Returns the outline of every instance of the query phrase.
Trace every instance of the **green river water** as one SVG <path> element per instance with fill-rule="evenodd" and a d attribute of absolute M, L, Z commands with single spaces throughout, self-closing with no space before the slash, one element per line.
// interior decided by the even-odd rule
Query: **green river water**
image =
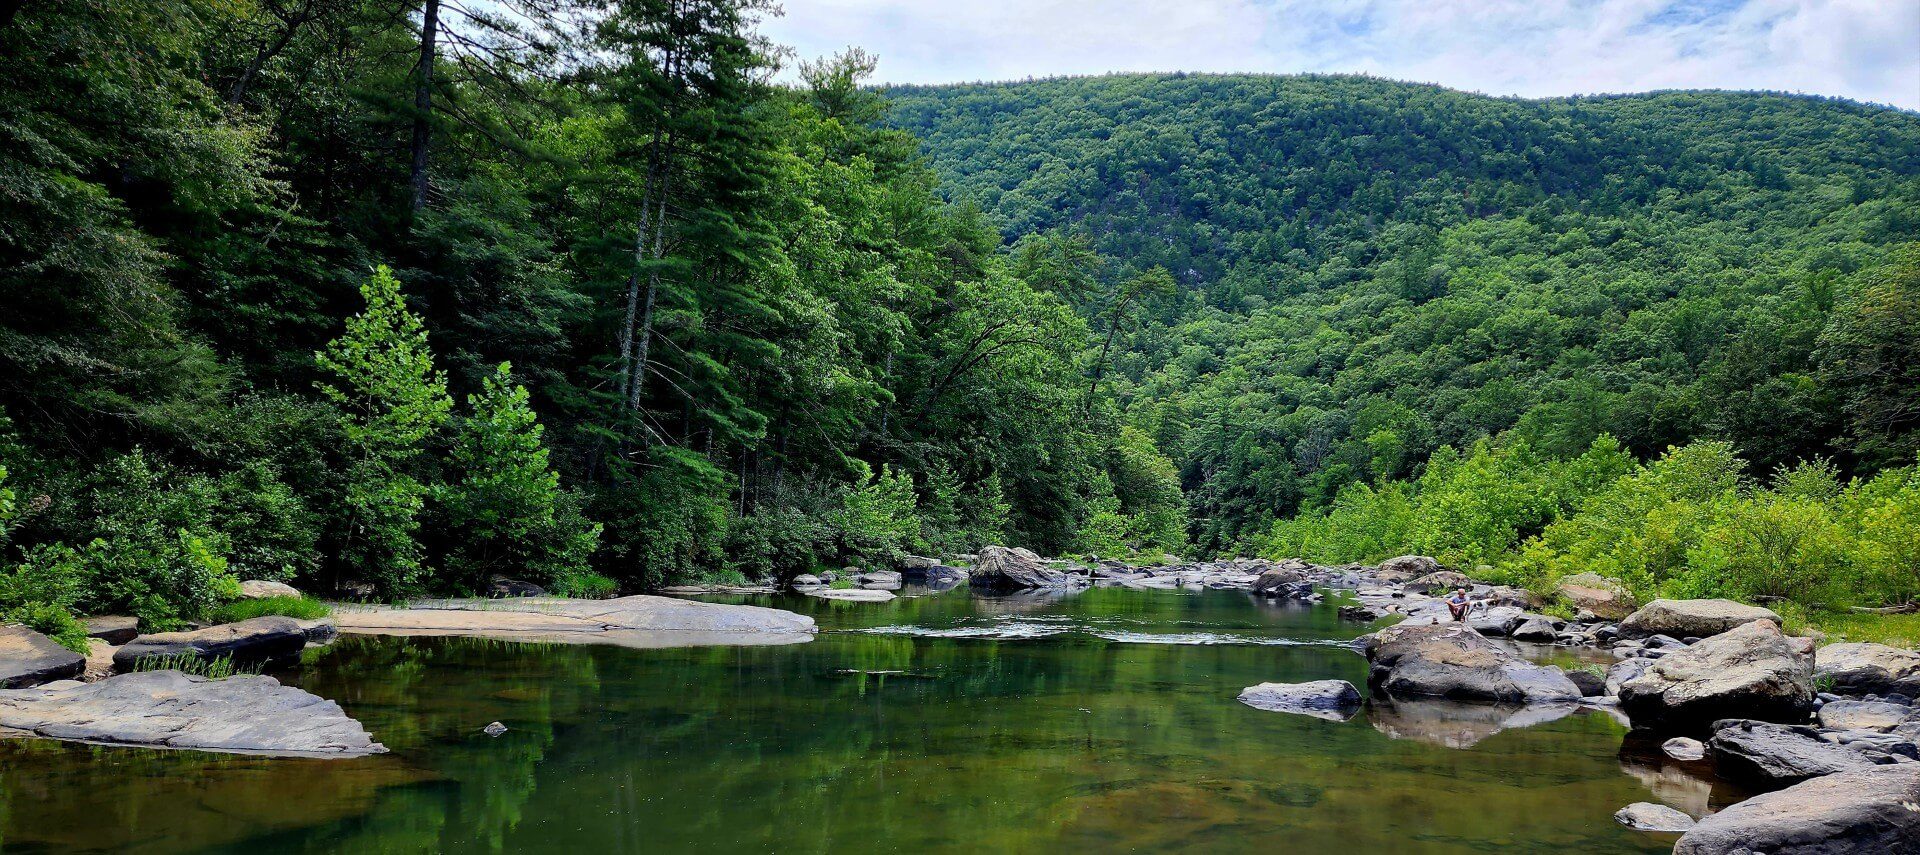
<path fill-rule="evenodd" d="M 1363 629 L 1337 620 L 1332 606 L 1280 606 L 1238 593 L 1096 589 L 1058 600 L 976 598 L 964 590 L 879 605 L 781 597 L 757 601 L 815 615 L 823 630 L 815 642 L 777 647 L 647 650 L 448 639 L 346 638 L 277 677 L 339 702 L 393 752 L 361 760 L 275 759 L 0 739 L 0 851 L 15 852 L 1056 852 L 1154 851 L 1339 853 L 1666 852 L 1675 838 L 1619 828 L 1610 814 L 1633 801 L 1662 801 L 1696 812 L 1736 797 L 1638 747 L 1623 752 L 1623 725 L 1591 710 L 1525 727 L 1506 710 L 1429 704 L 1377 706 L 1344 723 L 1256 710 L 1234 700 L 1245 685 L 1338 677 L 1364 686 L 1365 660 L 1343 644 Z M 494 719 L 512 728 L 496 739 L 479 732 Z"/>

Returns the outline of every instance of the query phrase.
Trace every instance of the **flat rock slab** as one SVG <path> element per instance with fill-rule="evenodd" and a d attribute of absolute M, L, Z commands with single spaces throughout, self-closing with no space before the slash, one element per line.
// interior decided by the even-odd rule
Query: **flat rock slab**
<path fill-rule="evenodd" d="M 298 655 L 307 645 L 307 631 L 298 620 L 282 616 L 266 616 L 192 631 L 142 635 L 120 648 L 114 655 L 115 664 L 123 671 L 136 670 L 143 660 L 171 657 L 190 657 L 206 660 L 230 657 L 237 662 L 261 662 L 291 658 Z"/>
<path fill-rule="evenodd" d="M 86 627 L 89 637 L 103 640 L 112 645 L 124 645 L 138 636 L 139 618 L 130 616 L 118 616 L 108 615 L 83 618 L 83 622 Z"/>
<path fill-rule="evenodd" d="M 21 625 L 0 625 L 0 688 L 11 689 L 34 686 L 53 681 L 71 679 L 79 676 L 85 668 L 86 658 L 60 645 L 41 633 Z"/>
<path fill-rule="evenodd" d="M 1676 843 L 1674 855 L 1735 855 L 1740 852 L 1780 855 L 1891 855 L 1914 852 L 1920 832 L 1920 764 L 1900 764 L 1825 776 L 1741 802 L 1702 820 Z"/>
<path fill-rule="evenodd" d="M 1770 621 L 1777 627 L 1783 624 L 1780 616 L 1771 610 L 1722 599 L 1671 600 L 1656 599 L 1627 616 L 1618 627 L 1621 638 L 1635 639 L 1664 634 L 1676 638 L 1704 638 L 1722 633 L 1751 622 L 1762 620 Z"/>
<path fill-rule="evenodd" d="M 334 619 L 341 633 L 407 636 L 466 636 L 549 643 L 603 644 L 633 648 L 782 645 L 811 641 L 817 629 L 812 618 L 778 609 L 641 595 L 606 600 L 534 598 L 421 601 L 405 608 L 336 606 Z"/>
<path fill-rule="evenodd" d="M 850 602 L 886 602 L 895 599 L 895 594 L 888 590 L 859 588 L 849 589 L 820 588 L 807 591 L 806 595 L 820 599 Z"/>
<path fill-rule="evenodd" d="M 61 682 L 38 688 L 0 691 L 0 727 L 50 738 L 93 743 L 247 753 L 344 758 L 387 752 L 359 723 L 346 716 L 338 704 L 262 676 L 238 676 L 214 681 L 173 670 L 121 675 L 93 683 Z"/>

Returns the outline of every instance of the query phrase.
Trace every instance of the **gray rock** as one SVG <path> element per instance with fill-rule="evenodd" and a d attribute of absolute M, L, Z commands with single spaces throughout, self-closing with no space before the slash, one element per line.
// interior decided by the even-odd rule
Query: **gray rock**
<path fill-rule="evenodd" d="M 40 688 L 0 691 L 0 725 L 50 738 L 98 743 L 256 753 L 352 757 L 386 752 L 359 723 L 347 717 L 337 704 L 262 676 L 238 676 L 215 681 L 172 670 L 119 675 L 94 683 L 62 683 Z"/>
<path fill-rule="evenodd" d="M 1509 631 L 1508 636 L 1516 640 L 1540 642 L 1552 642 L 1558 639 L 1560 622 L 1550 617 L 1539 615 L 1523 615 L 1522 620 Z"/>
<path fill-rule="evenodd" d="M 1311 584 L 1305 572 L 1294 568 L 1278 567 L 1262 572 L 1253 583 L 1252 589 L 1255 593 L 1270 596 L 1291 596 L 1298 587 L 1304 584 L 1310 592 Z"/>
<path fill-rule="evenodd" d="M 1323 680 L 1301 683 L 1263 683 L 1244 689 L 1238 696 L 1238 701 L 1257 709 L 1298 714 L 1336 721 L 1344 721 L 1352 717 L 1362 705 L 1362 697 L 1352 684 L 1343 680 Z"/>
<path fill-rule="evenodd" d="M 817 588 L 806 592 L 807 596 L 828 600 L 852 602 L 886 602 L 895 599 L 895 594 L 890 591 L 884 590 L 859 588 L 849 589 Z"/>
<path fill-rule="evenodd" d="M 874 570 L 861 573 L 855 579 L 856 583 L 866 586 L 885 586 L 889 585 L 895 588 L 899 587 L 903 581 L 903 576 L 900 572 L 881 570 Z"/>
<path fill-rule="evenodd" d="M 122 671 L 135 670 L 142 660 L 152 657 L 175 657 L 186 656 L 207 661 L 230 656 L 236 663 L 258 663 L 296 657 L 307 644 L 306 632 L 295 619 L 279 616 L 266 616 L 192 631 L 141 635 L 114 653 L 114 663 Z"/>
<path fill-rule="evenodd" d="M 1788 786 L 1811 778 L 1847 771 L 1869 768 L 1877 764 L 1863 753 L 1822 739 L 1814 728 L 1745 720 L 1720 721 L 1708 743 L 1718 769 L 1723 775 L 1765 787 Z"/>
<path fill-rule="evenodd" d="M 94 616 L 83 619 L 89 637 L 101 639 L 112 645 L 123 645 L 138 636 L 139 618 L 130 616 Z"/>
<path fill-rule="evenodd" d="M 1620 824 L 1636 830 L 1669 833 L 1683 833 L 1694 827 L 1696 821 L 1685 813 L 1668 806 L 1639 801 L 1617 811 L 1614 817 Z"/>
<path fill-rule="evenodd" d="M 547 592 L 539 585 L 521 580 L 517 580 L 501 576 L 495 576 L 491 579 L 488 591 L 489 596 L 502 598 L 513 597 L 538 597 L 545 596 Z"/>
<path fill-rule="evenodd" d="M 1404 582 L 1433 573 L 1441 569 L 1437 561 L 1429 556 L 1408 555 L 1389 559 L 1380 563 L 1375 571 L 1375 575 L 1383 581 L 1394 582 Z"/>
<path fill-rule="evenodd" d="M 1464 625 L 1409 626 L 1402 624 L 1380 630 L 1366 643 L 1365 654 L 1370 661 L 1369 684 L 1391 695 L 1513 702 L 1576 701 L 1582 694 L 1560 669 L 1528 663 Z"/>
<path fill-rule="evenodd" d="M 296 620 L 296 624 L 304 635 L 307 644 L 324 644 L 335 640 L 338 635 L 337 623 L 330 617 L 323 617 L 314 619 Z"/>
<path fill-rule="evenodd" d="M 81 675 L 86 665 L 86 657 L 63 647 L 46 636 L 23 625 L 0 625 L 0 688 L 13 689 L 35 686 L 48 682 L 73 679 Z"/>
<path fill-rule="evenodd" d="M 1674 737 L 1663 742 L 1661 746 L 1662 752 L 1667 756 L 1676 760 L 1689 761 L 1696 761 L 1704 759 L 1707 750 L 1705 744 L 1698 740 L 1686 737 Z"/>
<path fill-rule="evenodd" d="M 280 597 L 302 597 L 301 592 L 289 585 L 280 582 L 261 580 L 248 580 L 240 583 L 240 596 L 244 599 L 260 599 Z"/>
<path fill-rule="evenodd" d="M 1842 730 L 1862 730 L 1887 732 L 1902 724 L 1916 713 L 1911 707 L 1894 703 L 1869 701 L 1839 700 L 1822 705 L 1818 713 L 1818 720 L 1822 726 Z"/>
<path fill-rule="evenodd" d="M 1674 855 L 1898 855 L 1914 853 L 1920 830 L 1920 764 L 1903 764 L 1829 775 L 1744 801 L 1703 819 L 1675 845 Z"/>
<path fill-rule="evenodd" d="M 1835 690 L 1857 694 L 1898 692 L 1911 696 L 1920 690 L 1920 652 L 1873 643 L 1838 643 L 1819 648 L 1816 653 L 1815 674 L 1830 681 Z"/>
<path fill-rule="evenodd" d="M 1770 621 L 1752 621 L 1661 658 L 1646 667 L 1642 674 L 1624 682 L 1619 689 L 1622 708 L 1639 728 L 1703 730 L 1714 721 L 1725 718 L 1750 718 L 1771 721 L 1804 721 L 1810 713 L 1814 697 L 1811 668 L 1794 653 L 1778 627 Z"/>
<path fill-rule="evenodd" d="M 1587 670 L 1577 669 L 1564 672 L 1566 676 L 1579 690 L 1583 698 L 1607 696 L 1606 681 L 1603 675 Z"/>
<path fill-rule="evenodd" d="M 1577 609 L 1587 611 L 1598 617 L 1610 620 L 1621 620 L 1636 610 L 1635 598 L 1622 583 L 1590 572 L 1569 575 L 1561 579 L 1556 588 L 1557 593 Z"/>
<path fill-rule="evenodd" d="M 1457 588 L 1472 589 L 1473 583 L 1466 575 L 1455 571 L 1441 570 L 1428 573 L 1405 583 L 1402 588 L 1410 593 L 1428 594 L 1443 591 L 1450 591 Z"/>
<path fill-rule="evenodd" d="M 1470 612 L 1466 621 L 1468 626 L 1484 635 L 1499 637 L 1506 636 L 1513 627 L 1522 620 L 1525 613 L 1519 606 L 1494 606 Z"/>
<path fill-rule="evenodd" d="M 1062 588 L 1072 586 L 1075 580 L 1068 574 L 1047 567 L 1036 554 L 1026 549 L 989 546 L 981 550 L 978 561 L 970 572 L 970 584 L 972 588 L 988 590 L 1008 590 Z"/>
<path fill-rule="evenodd" d="M 643 595 L 636 595 L 606 600 L 539 598 L 434 600 L 417 602 L 408 607 L 340 607 L 333 616 L 341 633 L 404 636 L 465 636 L 548 643 L 600 644 L 643 649 L 706 646 L 782 645 L 811 642 L 817 629 L 812 618 L 779 609 Z"/>
<path fill-rule="evenodd" d="M 499 721 L 494 721 L 485 726 L 481 731 L 486 735 L 497 738 L 507 732 L 509 728 Z"/>
<path fill-rule="evenodd" d="M 1643 638 L 1658 634 L 1679 637 L 1696 637 L 1705 638 L 1722 633 L 1744 624 L 1760 620 L 1772 621 L 1777 627 L 1782 623 L 1779 615 L 1767 609 L 1722 599 L 1671 600 L 1658 598 L 1637 610 L 1620 622 L 1619 635 L 1625 638 Z"/>
<path fill-rule="evenodd" d="M 1337 612 L 1339 618 L 1356 622 L 1369 623 L 1379 620 L 1386 616 L 1387 612 L 1374 606 L 1364 605 L 1341 605 Z"/>
<path fill-rule="evenodd" d="M 794 577 L 790 583 L 791 587 L 798 589 L 822 586 L 823 582 L 818 576 L 811 574 L 801 574 Z"/>

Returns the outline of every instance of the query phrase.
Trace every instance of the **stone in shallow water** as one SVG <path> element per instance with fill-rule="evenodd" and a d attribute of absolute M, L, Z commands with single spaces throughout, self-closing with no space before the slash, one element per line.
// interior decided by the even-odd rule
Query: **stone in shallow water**
<path fill-rule="evenodd" d="M 21 625 L 0 625 L 0 688 L 21 688 L 79 676 L 85 668 L 86 659 L 38 632 Z"/>
<path fill-rule="evenodd" d="M 778 609 L 641 595 L 605 600 L 578 600 L 551 598 L 518 598 L 506 600 L 426 600 L 405 608 L 338 608 L 334 617 L 340 633 L 406 636 L 473 636 L 525 641 L 610 645 L 634 648 L 795 644 L 811 641 L 817 628 L 812 618 Z"/>
<path fill-rule="evenodd" d="M 1365 653 L 1371 663 L 1368 683 L 1390 695 L 1509 702 L 1548 702 L 1577 701 L 1583 694 L 1558 668 L 1533 665 L 1462 624 L 1412 626 L 1403 623 L 1378 631 L 1366 644 Z"/>
<path fill-rule="evenodd" d="M 1763 786 L 1787 786 L 1807 779 L 1843 771 L 1866 769 L 1876 764 L 1861 752 L 1820 739 L 1814 728 L 1741 720 L 1721 721 L 1709 743 L 1720 773 Z"/>
<path fill-rule="evenodd" d="M 895 599 L 895 594 L 886 590 L 857 588 L 853 589 L 839 589 L 821 588 L 807 591 L 806 595 L 821 599 L 852 602 L 885 602 Z"/>
<path fill-rule="evenodd" d="M 1916 852 L 1915 842 L 1920 840 L 1920 764 L 1901 764 L 1823 776 L 1776 792 L 1756 796 L 1703 819 L 1675 845 L 1674 855 L 1737 855 L 1744 852 L 1777 855 L 1896 855 Z"/>
<path fill-rule="evenodd" d="M 1352 684 L 1343 680 L 1323 680 L 1300 683 L 1262 683 L 1245 689 L 1236 697 L 1240 702 L 1257 709 L 1298 714 L 1335 721 L 1344 721 L 1352 717 L 1362 704 L 1362 697 Z"/>
<path fill-rule="evenodd" d="M 1775 721 L 1803 721 L 1811 710 L 1814 698 L 1811 667 L 1794 652 L 1778 627 L 1769 621 L 1753 621 L 1669 654 L 1650 664 L 1642 674 L 1621 684 L 1619 691 L 1622 706 L 1639 729 L 1702 730 L 1721 718 L 1745 718 Z"/>
<path fill-rule="evenodd" d="M 1686 737 L 1675 737 L 1664 742 L 1661 747 L 1664 754 L 1671 758 L 1684 761 L 1696 761 L 1705 758 L 1706 746 L 1701 741 Z"/>
<path fill-rule="evenodd" d="M 99 743 L 253 753 L 346 757 L 386 753 L 359 723 L 346 716 L 337 704 L 263 676 L 238 676 L 216 681 L 173 671 L 158 671 L 121 675 L 90 684 L 63 682 L 40 688 L 0 691 L 0 726 L 51 738 Z"/>
<path fill-rule="evenodd" d="M 1670 807 L 1653 803 L 1639 802 L 1623 808 L 1614 815 L 1617 822 L 1627 827 L 1642 831 L 1678 833 L 1687 831 L 1695 825 L 1694 819 L 1685 813 Z"/>

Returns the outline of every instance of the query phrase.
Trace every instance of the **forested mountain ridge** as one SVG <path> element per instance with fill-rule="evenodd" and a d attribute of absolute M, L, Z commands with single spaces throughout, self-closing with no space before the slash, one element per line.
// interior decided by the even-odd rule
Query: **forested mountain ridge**
<path fill-rule="evenodd" d="M 1421 475 L 1428 453 L 1505 434 L 1554 459 L 1572 458 L 1603 432 L 1641 459 L 1696 438 L 1729 440 L 1757 475 L 1805 458 L 1830 457 L 1856 473 L 1914 461 L 1914 419 L 1893 385 L 1842 382 L 1873 347 L 1839 333 L 1869 307 L 1853 297 L 1920 232 L 1920 116 L 1888 108 L 1788 95 L 1705 92 L 1536 100 L 1502 99 L 1356 76 L 1126 75 L 888 90 L 895 125 L 919 135 L 950 196 L 982 205 L 1021 251 L 1042 259 L 1092 251 L 1085 262 L 1115 280 L 1163 266 L 1180 286 L 1124 319 L 1109 380 L 1128 418 L 1180 464 L 1204 548 L 1231 548 L 1264 536 L 1274 519 L 1331 506 L 1343 487 Z M 1107 309 L 1098 301 L 1081 306 L 1098 328 Z"/>

